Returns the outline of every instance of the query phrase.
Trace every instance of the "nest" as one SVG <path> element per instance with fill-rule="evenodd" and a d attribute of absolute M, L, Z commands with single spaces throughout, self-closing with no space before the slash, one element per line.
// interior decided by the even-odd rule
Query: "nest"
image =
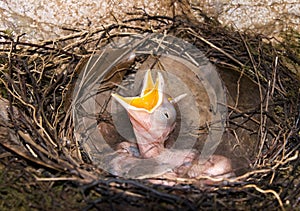
<path fill-rule="evenodd" d="M 0 83 L 1 101 L 0 138 L 1 181 L 0 186 L 3 207 L 10 208 L 11 204 L 16 207 L 48 209 L 52 207 L 72 209 L 80 207 L 86 210 L 94 208 L 109 209 L 160 209 L 184 209 L 188 210 L 209 209 L 226 209 L 233 208 L 237 210 L 254 209 L 277 209 L 293 208 L 299 206 L 299 162 L 298 155 L 300 143 L 299 128 L 300 121 L 299 106 L 299 92 L 300 84 L 297 76 L 290 70 L 299 68 L 299 53 L 292 48 L 299 38 L 289 37 L 289 42 L 272 42 L 269 38 L 258 35 L 243 34 L 221 26 L 215 21 L 204 16 L 205 21 L 200 23 L 192 18 L 152 16 L 142 13 L 130 19 L 91 31 L 77 32 L 53 41 L 47 41 L 37 44 L 22 42 L 22 37 L 12 37 L 4 33 L 0 34 L 3 47 L 0 57 L 1 72 Z M 174 186 L 155 185 L 145 180 L 124 179 L 110 175 L 90 162 L 89 157 L 74 135 L 74 125 L 70 108 L 74 84 L 80 71 L 90 56 L 118 37 L 124 37 L 134 34 L 152 33 L 154 32 L 172 35 L 193 44 L 204 53 L 209 60 L 220 69 L 219 73 L 224 81 L 230 78 L 235 82 L 226 85 L 230 98 L 228 102 L 227 132 L 233 141 L 230 145 L 236 157 L 242 157 L 248 163 L 237 174 L 236 178 L 219 183 L 199 187 L 191 181 L 183 181 Z M 255 91 L 248 87 L 249 82 Z M 248 137 L 248 142 L 242 141 Z"/>

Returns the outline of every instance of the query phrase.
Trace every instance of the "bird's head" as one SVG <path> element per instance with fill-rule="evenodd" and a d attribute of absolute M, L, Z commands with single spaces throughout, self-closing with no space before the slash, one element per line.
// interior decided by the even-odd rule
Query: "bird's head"
<path fill-rule="evenodd" d="M 129 116 L 137 141 L 141 156 L 145 158 L 150 158 L 159 155 L 164 148 L 164 143 L 174 128 L 176 123 L 176 111 L 174 105 L 175 100 L 173 100 L 164 93 L 164 80 L 161 73 L 158 72 L 156 82 L 154 83 L 151 75 L 151 71 L 149 69 L 145 75 L 143 82 L 142 90 L 140 96 L 134 97 L 123 97 L 117 94 L 111 94 L 126 110 Z"/>

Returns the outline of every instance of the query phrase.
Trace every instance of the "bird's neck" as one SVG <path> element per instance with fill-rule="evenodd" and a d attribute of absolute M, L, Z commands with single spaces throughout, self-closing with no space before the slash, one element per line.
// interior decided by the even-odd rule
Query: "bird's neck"
<path fill-rule="evenodd" d="M 140 154 L 142 158 L 152 158 L 157 156 L 160 155 L 165 148 L 164 145 L 165 141 L 168 139 L 169 135 L 173 130 L 175 127 L 175 123 L 170 127 L 168 129 L 164 128 L 150 127 L 150 128 L 135 122 L 135 120 L 131 119 L 131 121 L 135 135 Z"/>
<path fill-rule="evenodd" d="M 164 143 L 159 141 L 155 142 L 152 141 L 151 143 L 138 143 L 138 147 L 140 152 L 140 154 L 142 158 L 153 158 L 159 155 L 163 152 L 164 148 Z M 137 142 L 141 142 L 139 141 L 137 140 Z"/>

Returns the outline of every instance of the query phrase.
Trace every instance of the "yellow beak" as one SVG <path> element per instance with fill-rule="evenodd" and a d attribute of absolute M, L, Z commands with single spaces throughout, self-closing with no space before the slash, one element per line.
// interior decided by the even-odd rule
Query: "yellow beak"
<path fill-rule="evenodd" d="M 138 110 L 142 110 L 151 113 L 160 105 L 161 105 L 163 97 L 163 92 L 162 92 L 164 85 L 164 81 L 162 76 L 159 72 L 155 83 L 155 85 L 153 81 L 150 70 L 148 70 L 146 74 L 145 74 L 142 91 L 141 90 L 141 95 L 137 97 L 123 97 L 117 94 L 112 94 L 112 98 L 113 96 L 125 109 Z"/>

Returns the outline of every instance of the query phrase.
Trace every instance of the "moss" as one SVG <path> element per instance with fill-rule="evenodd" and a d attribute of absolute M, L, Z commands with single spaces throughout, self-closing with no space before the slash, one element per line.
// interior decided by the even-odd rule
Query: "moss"
<path fill-rule="evenodd" d="M 31 174 L 27 172 L 19 163 L 12 163 L 13 169 L 3 168 L 0 171 L 0 210 L 70 210 L 77 210 L 85 206 L 83 196 L 78 188 L 74 187 L 67 182 L 38 182 L 33 178 Z"/>

